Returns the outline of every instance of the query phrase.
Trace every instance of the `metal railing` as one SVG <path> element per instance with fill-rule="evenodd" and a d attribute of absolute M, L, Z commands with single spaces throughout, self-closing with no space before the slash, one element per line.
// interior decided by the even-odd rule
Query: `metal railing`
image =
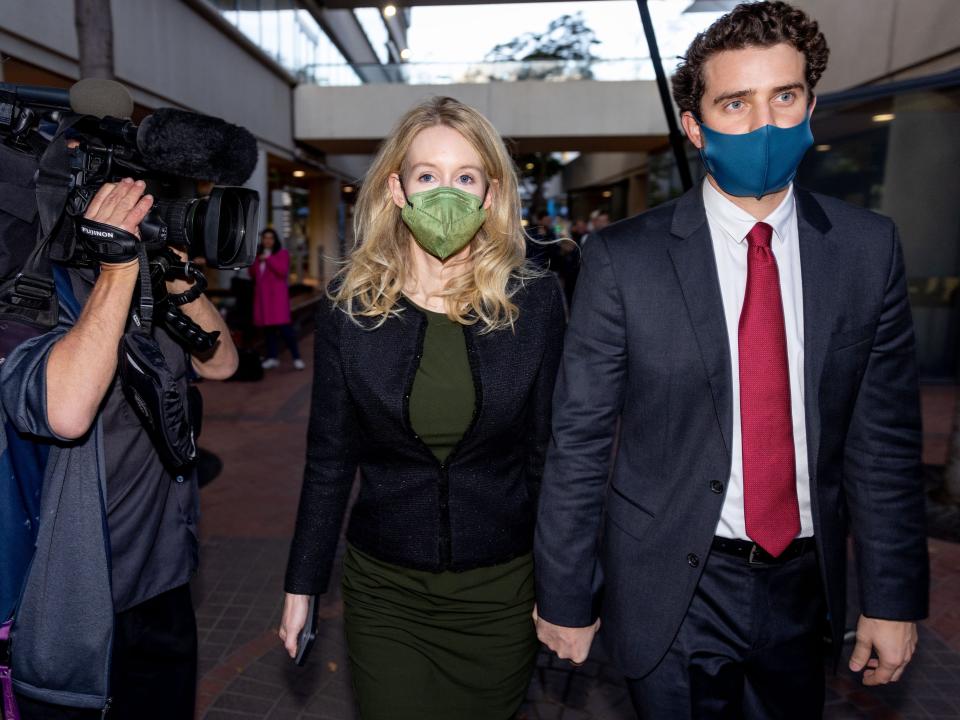
<path fill-rule="evenodd" d="M 651 58 L 625 58 L 619 59 L 563 60 L 543 60 L 463 63 L 429 62 L 413 62 L 397 64 L 343 64 L 335 65 L 315 64 L 302 67 L 296 74 L 299 82 L 331 86 L 356 85 L 358 75 L 363 83 L 389 83 L 419 85 L 504 82 L 531 80 L 540 81 L 562 81 L 583 80 L 606 81 L 652 80 L 655 76 Z"/>

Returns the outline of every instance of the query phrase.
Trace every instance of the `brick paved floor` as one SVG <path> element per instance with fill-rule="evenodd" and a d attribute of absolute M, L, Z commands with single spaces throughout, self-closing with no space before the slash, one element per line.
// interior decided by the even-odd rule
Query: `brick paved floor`
<path fill-rule="evenodd" d="M 312 658 L 305 668 L 294 667 L 276 638 L 282 595 L 282 579 L 301 478 L 311 375 L 309 369 L 297 373 L 287 362 L 260 383 L 202 384 L 206 407 L 202 445 L 218 455 L 225 465 L 221 475 L 201 491 L 201 567 L 193 585 L 200 637 L 200 675 L 197 718 L 205 720 L 320 720 L 351 720 L 357 717 L 353 702 L 343 632 L 338 576 L 330 586 L 335 589 L 322 599 L 320 632 Z M 844 669 L 828 683 L 827 716 L 830 720 L 880 720 L 960 717 L 960 545 L 931 539 L 932 594 L 931 619 L 922 625 L 920 651 L 901 684 L 867 691 Z M 528 720 L 632 720 L 633 716 L 620 677 L 597 648 L 587 665 L 577 671 L 541 653 L 523 712 Z M 943 463 L 955 389 L 951 387 L 925 388 L 924 405 L 927 437 L 925 462 Z"/>

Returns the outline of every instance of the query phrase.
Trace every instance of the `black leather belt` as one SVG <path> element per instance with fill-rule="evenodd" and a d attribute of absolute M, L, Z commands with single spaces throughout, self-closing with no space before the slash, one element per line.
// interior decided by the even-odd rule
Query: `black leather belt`
<path fill-rule="evenodd" d="M 746 560 L 751 565 L 779 565 L 794 559 L 815 548 L 815 542 L 813 537 L 800 538 L 796 539 L 777 557 L 771 555 L 757 544 L 752 542 L 715 536 L 711 547 L 712 551 Z"/>

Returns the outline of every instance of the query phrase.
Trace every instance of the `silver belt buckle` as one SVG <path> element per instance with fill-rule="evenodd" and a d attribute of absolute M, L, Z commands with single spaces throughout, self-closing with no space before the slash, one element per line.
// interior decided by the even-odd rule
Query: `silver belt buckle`
<path fill-rule="evenodd" d="M 758 552 L 760 549 L 757 543 L 753 543 L 749 555 L 748 560 L 748 564 L 753 565 L 763 565 L 764 563 L 756 559 Z"/>

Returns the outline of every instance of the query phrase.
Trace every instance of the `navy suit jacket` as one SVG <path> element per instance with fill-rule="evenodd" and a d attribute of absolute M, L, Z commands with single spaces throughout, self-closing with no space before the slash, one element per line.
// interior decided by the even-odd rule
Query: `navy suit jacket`
<path fill-rule="evenodd" d="M 677 200 L 610 226 L 591 238 L 585 249 L 555 394 L 551 445 L 548 451 L 539 508 L 535 550 L 539 614 L 548 622 L 571 627 L 589 626 L 599 613 L 611 655 L 628 677 L 640 677 L 655 667 L 674 639 L 699 581 L 718 522 L 731 469 L 732 407 L 731 359 L 722 301 L 708 224 L 699 185 Z M 862 613 L 877 619 L 917 620 L 927 615 L 928 573 L 923 488 L 920 473 L 921 433 L 914 335 L 899 239 L 891 219 L 837 200 L 796 189 L 803 297 L 805 410 L 815 537 L 834 639 L 843 635 L 848 530 L 855 540 Z"/>

